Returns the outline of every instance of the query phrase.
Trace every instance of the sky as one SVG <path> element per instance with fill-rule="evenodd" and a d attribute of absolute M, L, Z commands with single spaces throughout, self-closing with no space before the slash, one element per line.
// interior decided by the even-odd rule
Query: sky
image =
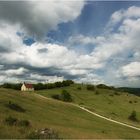
<path fill-rule="evenodd" d="M 30 1 L 26 0 L 27 1 L 0 1 L 0 84 L 8 82 L 33 82 L 31 83 L 41 82 L 45 83 L 65 80 L 70 79 L 78 83 L 105 84 L 113 86 L 140 87 L 140 1 L 105 1 L 67 0 L 48 0 L 40 1 L 34 0 Z"/>

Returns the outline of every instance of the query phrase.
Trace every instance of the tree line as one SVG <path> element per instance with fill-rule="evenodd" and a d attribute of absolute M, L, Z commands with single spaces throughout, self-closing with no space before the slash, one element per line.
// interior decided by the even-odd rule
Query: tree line
<path fill-rule="evenodd" d="M 74 83 L 72 80 L 65 80 L 61 82 L 50 83 L 46 83 L 44 84 L 42 83 L 32 84 L 35 90 L 50 89 L 64 87 L 69 86 Z M 22 83 L 16 83 L 18 84 L 12 83 L 3 83 L 5 84 L 1 85 L 1 87 L 6 88 L 14 89 L 17 90 L 21 90 Z"/>

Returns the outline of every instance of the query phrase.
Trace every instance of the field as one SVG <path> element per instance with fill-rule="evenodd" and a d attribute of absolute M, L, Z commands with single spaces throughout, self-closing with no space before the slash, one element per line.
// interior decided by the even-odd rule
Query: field
<path fill-rule="evenodd" d="M 135 110 L 137 113 L 137 117 L 140 121 L 140 97 L 136 96 L 132 94 L 129 94 L 125 92 L 117 92 L 117 95 L 115 90 L 103 89 L 98 88 L 94 91 L 91 91 L 87 90 L 85 85 L 81 85 L 75 84 L 69 87 L 59 88 L 58 89 L 44 90 L 38 91 L 37 93 L 45 96 L 50 97 L 55 94 L 61 94 L 62 90 L 64 89 L 68 91 L 71 95 L 74 103 L 84 106 L 90 110 L 104 116 L 129 124 L 140 127 L 140 122 L 138 123 L 139 122 L 130 121 L 128 118 L 132 111 Z M 80 86 L 81 90 L 78 89 Z M 98 91 L 98 94 L 95 92 Z"/>
<path fill-rule="evenodd" d="M 28 138 L 29 134 L 34 131 L 39 129 L 46 128 L 51 128 L 58 132 L 60 138 L 105 138 L 109 138 L 132 139 L 140 138 L 140 131 L 125 127 L 102 119 L 92 115 L 68 103 L 62 102 L 57 100 L 49 99 L 43 99 L 36 94 L 42 94 L 42 95 L 50 97 L 52 94 L 61 93 L 62 88 L 58 89 L 45 90 L 33 92 L 24 92 L 8 89 L 0 88 L 0 138 Z M 131 112 L 134 106 L 139 118 L 139 113 L 138 107 L 140 104 L 140 100 L 138 97 L 130 95 L 129 96 L 125 95 L 121 95 L 116 97 L 108 96 L 112 93 L 108 93 L 106 98 L 105 93 L 107 91 L 102 91 L 103 93 L 98 95 L 94 95 L 94 92 L 86 90 L 83 85 L 82 90 L 78 90 L 76 87 L 80 85 L 75 85 L 66 88 L 70 93 L 75 103 L 82 104 L 87 107 L 96 112 L 103 114 L 108 116 L 110 111 L 114 111 L 119 114 L 119 110 L 122 106 L 119 117 L 115 117 L 118 119 L 127 121 L 126 116 Z M 28 120 L 31 125 L 27 127 L 23 126 L 16 126 L 18 125 L 11 126 L 7 125 L 4 121 L 8 116 L 14 117 L 20 120 Z M 11 102 L 19 105 L 26 110 L 24 112 L 20 112 L 10 109 L 5 105 Z M 137 100 L 137 104 L 129 104 L 122 101 L 133 99 Z M 110 106 L 108 105 L 105 106 L 105 102 L 108 101 L 107 104 L 112 98 L 114 98 L 114 102 Z M 122 105 L 121 106 L 119 100 L 121 100 Z M 124 116 L 122 112 L 126 110 L 124 113 Z M 133 125 L 140 125 L 135 123 Z M 118 106 L 115 106 L 117 103 L 118 102 Z M 128 98 L 122 98 L 126 96 Z M 116 111 L 115 108 L 119 108 Z M 134 123 L 132 122 L 128 121 L 130 123 Z"/>

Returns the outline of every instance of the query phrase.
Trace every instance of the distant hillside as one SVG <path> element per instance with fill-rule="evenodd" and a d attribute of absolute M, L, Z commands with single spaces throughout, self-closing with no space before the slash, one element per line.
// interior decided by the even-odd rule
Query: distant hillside
<path fill-rule="evenodd" d="M 134 94 L 138 96 L 140 96 L 140 88 L 135 88 L 123 87 L 119 87 L 121 88 L 117 88 L 121 91 L 128 92 L 132 94 Z"/>

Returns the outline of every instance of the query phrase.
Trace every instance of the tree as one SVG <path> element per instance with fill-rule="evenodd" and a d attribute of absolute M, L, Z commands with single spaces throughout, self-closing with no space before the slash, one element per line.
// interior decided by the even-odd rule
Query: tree
<path fill-rule="evenodd" d="M 68 91 L 64 90 L 62 90 L 62 92 L 60 96 L 60 99 L 67 102 L 71 102 L 72 100 L 71 96 Z"/>
<path fill-rule="evenodd" d="M 91 90 L 94 91 L 95 90 L 95 86 L 93 85 L 87 85 L 87 90 Z"/>
<path fill-rule="evenodd" d="M 135 109 L 133 112 L 132 110 L 132 112 L 128 118 L 133 121 L 138 121 Z"/>

